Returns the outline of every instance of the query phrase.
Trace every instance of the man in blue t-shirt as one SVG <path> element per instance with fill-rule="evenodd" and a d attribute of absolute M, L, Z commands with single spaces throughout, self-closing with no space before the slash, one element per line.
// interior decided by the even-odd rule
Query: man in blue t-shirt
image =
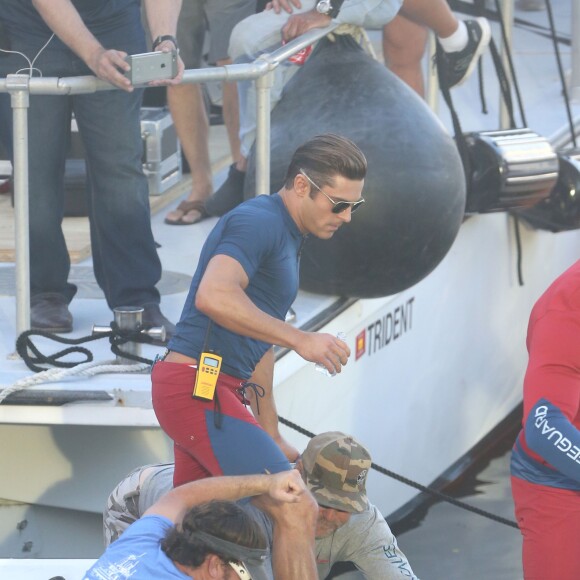
<path fill-rule="evenodd" d="M 174 485 L 214 475 L 274 472 L 289 469 L 299 452 L 281 439 L 272 393 L 274 357 L 272 345 L 293 349 L 305 360 L 322 364 L 330 373 L 339 372 L 351 353 L 345 342 L 328 333 L 306 332 L 285 322 L 285 317 L 297 294 L 300 253 L 305 238 L 310 234 L 322 239 L 330 239 L 339 228 L 350 222 L 353 212 L 363 205 L 362 192 L 367 165 L 364 155 L 352 141 L 336 135 L 320 135 L 311 139 L 297 149 L 290 162 L 284 186 L 278 193 L 249 200 L 222 217 L 210 234 L 204 246 L 179 323 L 166 355 L 152 370 L 152 394 L 154 410 L 161 426 L 174 442 L 175 468 Z M 215 352 L 223 359 L 214 395 L 204 399 L 192 398 L 200 354 Z M 246 394 L 252 405 L 255 416 L 245 407 Z"/>
<path fill-rule="evenodd" d="M 85 580 L 101 580 L 105 578 L 160 579 L 231 580 L 250 577 L 247 564 L 260 565 L 268 556 L 267 541 L 257 521 L 232 501 L 252 496 L 260 508 L 266 511 L 274 520 L 274 535 L 280 543 L 292 546 L 292 558 L 288 557 L 291 551 L 277 550 L 273 555 L 273 568 L 278 578 L 299 578 L 303 580 L 315 580 L 317 576 L 314 554 L 314 534 L 317 510 L 315 500 L 307 490 L 299 473 L 295 470 L 277 474 L 214 478 L 187 484 L 164 495 L 144 512 L 144 516 L 129 527 L 123 535 L 109 547 L 85 575 Z"/>

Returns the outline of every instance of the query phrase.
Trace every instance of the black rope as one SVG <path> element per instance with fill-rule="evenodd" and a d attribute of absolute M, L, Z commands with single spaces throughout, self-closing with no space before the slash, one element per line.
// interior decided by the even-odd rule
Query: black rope
<path fill-rule="evenodd" d="M 507 57 L 512 82 L 516 95 L 519 107 L 521 119 L 524 126 L 527 126 L 527 123 L 520 91 L 514 66 L 512 56 L 511 46 L 508 41 L 505 24 L 501 10 L 499 0 L 495 0 L 496 8 L 497 8 L 502 37 L 503 43 Z M 503 70 L 503 66 L 500 66 L 501 70 Z M 498 69 L 498 75 L 500 70 Z M 505 76 L 505 71 L 503 73 Z"/>
<path fill-rule="evenodd" d="M 249 389 L 254 392 L 255 399 L 256 405 L 256 412 L 258 416 L 260 414 L 259 407 L 259 399 L 265 397 L 265 389 L 260 385 L 256 383 L 250 382 L 244 382 L 237 390 L 242 397 L 244 406 L 248 407 L 246 406 L 251 403 L 246 396 L 246 390 Z"/>
<path fill-rule="evenodd" d="M 125 352 L 119 347 L 129 342 L 135 342 L 145 344 L 151 344 L 155 341 L 151 336 L 143 333 L 141 328 L 130 330 L 126 330 L 120 329 L 116 322 L 112 320 L 111 325 L 112 332 L 109 341 L 111 345 L 111 350 L 114 354 L 122 357 L 149 365 L 153 364 L 153 360 L 130 353 Z"/>
<path fill-rule="evenodd" d="M 577 146 L 574 125 L 571 112 L 570 103 L 567 87 L 562 64 L 561 57 L 556 37 L 556 33 L 551 2 L 551 0 L 545 0 L 553 44 L 556 57 L 558 70 L 561 82 L 566 111 L 571 134 L 572 143 L 575 148 Z"/>
<path fill-rule="evenodd" d="M 436 41 L 436 46 L 435 59 L 437 66 L 437 71 L 439 87 L 450 113 L 453 126 L 456 144 L 461 159 L 464 172 L 467 193 L 469 196 L 471 183 L 471 175 L 472 171 L 468 145 L 462 130 L 458 115 L 453 104 L 449 88 L 449 81 L 447 77 L 447 69 L 445 65 L 445 58 L 444 51 L 439 41 Z"/>
<path fill-rule="evenodd" d="M 372 461 L 371 467 L 380 473 L 425 493 L 452 504 L 460 508 L 477 514 L 497 522 L 517 529 L 519 528 L 516 522 L 491 513 L 466 503 L 444 493 L 418 483 L 376 464 Z M 315 437 L 315 434 L 280 416 L 278 421 L 301 434 L 311 438 Z"/>
<path fill-rule="evenodd" d="M 515 129 L 516 125 L 513 108 L 513 104 L 509 82 L 507 75 L 503 66 L 499 52 L 493 39 L 491 39 L 489 47 L 491 56 L 495 66 L 501 94 L 509 116 L 510 128 Z M 522 119 L 524 119 L 523 110 L 521 111 Z M 524 127 L 525 125 L 525 119 L 524 121 Z"/>
<path fill-rule="evenodd" d="M 484 89 L 483 66 L 483 62 L 482 59 L 479 59 L 478 66 L 478 80 L 480 100 L 482 108 L 482 114 L 488 115 L 488 110 L 485 92 Z"/>
<path fill-rule="evenodd" d="M 482 114 L 487 115 L 488 111 L 485 92 L 484 85 L 484 76 L 483 65 L 484 59 L 479 57 L 477 65 L 479 92 L 481 107 Z M 474 0 L 473 8 L 480 14 L 483 15 L 485 11 L 485 4 L 487 0 Z"/>
<path fill-rule="evenodd" d="M 518 282 L 520 286 L 524 286 L 522 267 L 522 246 L 521 239 L 520 224 L 519 217 L 513 213 L 512 215 L 514 223 L 514 230 L 516 243 L 517 253 L 517 266 Z"/>
<path fill-rule="evenodd" d="M 91 351 L 79 345 L 103 338 L 109 338 L 112 352 L 118 356 L 148 364 L 152 364 L 153 361 L 124 351 L 119 347 L 128 342 L 152 343 L 154 339 L 138 330 L 120 330 L 114 320 L 111 324 L 111 331 L 94 335 L 90 335 L 78 338 L 66 338 L 56 334 L 42 331 L 28 330 L 20 334 L 16 341 L 16 351 L 29 369 L 35 372 L 41 372 L 47 370 L 47 366 L 52 366 L 58 368 L 72 368 L 80 364 L 91 362 L 95 359 Z M 50 355 L 43 354 L 31 340 L 32 335 L 42 337 L 64 344 L 72 346 Z M 84 355 L 84 360 L 70 361 L 59 360 L 72 353 Z"/>

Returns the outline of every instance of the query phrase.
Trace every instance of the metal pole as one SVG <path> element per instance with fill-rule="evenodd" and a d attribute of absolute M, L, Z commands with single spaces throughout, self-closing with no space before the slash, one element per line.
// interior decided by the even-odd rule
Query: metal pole
<path fill-rule="evenodd" d="M 270 195 L 270 189 L 270 92 L 273 82 L 273 72 L 269 72 L 256 80 L 256 155 L 256 195 Z"/>
<path fill-rule="evenodd" d="M 29 234 L 28 161 L 28 118 L 29 96 L 28 89 L 29 79 L 28 75 L 7 75 L 6 80 L 6 85 L 11 97 L 11 103 L 13 114 L 13 166 L 15 233 L 15 274 L 16 296 L 16 326 L 17 336 L 30 328 L 30 285 L 29 262 Z"/>
<path fill-rule="evenodd" d="M 570 98 L 574 100 L 580 100 L 580 39 L 579 35 L 580 27 L 580 3 L 576 0 L 572 0 L 572 12 L 571 33 L 572 41 L 571 64 L 570 91 Z"/>
<path fill-rule="evenodd" d="M 510 87 L 513 82 L 509 66 L 508 53 L 513 44 L 514 0 L 504 0 L 502 3 L 502 12 L 503 20 L 505 25 L 507 45 L 502 40 L 501 49 L 501 59 Z M 500 92 L 500 107 L 499 124 L 501 129 L 506 129 L 510 127 L 510 117 L 506 106 Z"/>
<path fill-rule="evenodd" d="M 430 31 L 427 51 L 428 55 L 427 74 L 426 101 L 430 109 L 437 114 L 439 109 L 439 86 L 436 68 L 437 67 L 431 66 L 436 49 L 436 41 L 434 33 Z"/>

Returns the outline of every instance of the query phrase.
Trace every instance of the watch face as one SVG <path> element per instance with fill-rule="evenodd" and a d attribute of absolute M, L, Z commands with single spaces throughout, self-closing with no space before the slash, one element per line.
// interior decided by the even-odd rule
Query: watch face
<path fill-rule="evenodd" d="M 327 14 L 330 12 L 331 8 L 331 4 L 330 0 L 319 0 L 319 1 L 316 6 L 317 11 L 322 14 Z"/>

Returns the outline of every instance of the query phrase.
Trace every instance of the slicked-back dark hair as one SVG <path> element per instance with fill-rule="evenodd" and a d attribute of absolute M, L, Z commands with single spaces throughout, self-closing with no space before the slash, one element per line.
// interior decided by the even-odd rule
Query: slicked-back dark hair
<path fill-rule="evenodd" d="M 356 144 L 345 137 L 334 134 L 322 134 L 312 138 L 299 147 L 294 153 L 287 171 L 285 182 L 285 188 L 292 188 L 294 179 L 301 169 L 320 187 L 334 186 L 334 178 L 338 175 L 354 181 L 364 180 L 367 170 L 367 162 L 365 156 Z"/>
<path fill-rule="evenodd" d="M 182 523 L 170 530 L 161 544 L 161 548 L 172 561 L 188 566 L 197 567 L 203 563 L 207 555 L 214 554 L 225 560 L 232 559 L 232 555 L 218 552 L 215 548 L 211 548 L 200 538 L 195 536 L 195 531 L 201 531 L 216 537 L 245 547 L 263 549 L 267 548 L 267 541 L 261 528 L 257 521 L 235 503 L 227 501 L 213 501 L 193 508 L 185 515 Z"/>

